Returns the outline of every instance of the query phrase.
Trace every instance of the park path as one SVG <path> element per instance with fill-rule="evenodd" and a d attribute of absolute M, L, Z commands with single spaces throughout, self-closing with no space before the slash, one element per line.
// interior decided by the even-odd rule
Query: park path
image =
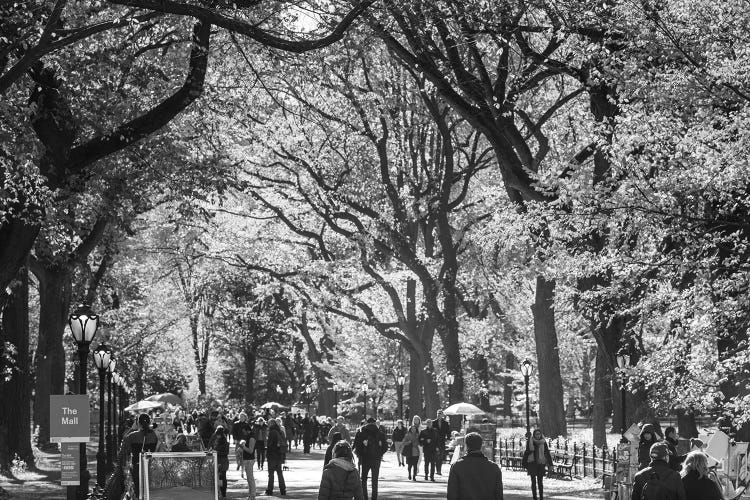
<path fill-rule="evenodd" d="M 405 467 L 398 467 L 394 452 L 389 452 L 384 457 L 380 472 L 378 500 L 423 499 L 446 499 L 446 494 L 449 465 L 443 467 L 443 476 L 435 476 L 436 482 L 424 481 L 422 475 L 416 482 L 408 480 Z M 293 450 L 287 456 L 287 464 L 290 470 L 284 472 L 288 495 L 281 497 L 276 483 L 274 496 L 259 495 L 258 498 L 282 498 L 292 500 L 316 500 L 323 466 L 324 450 L 313 450 L 310 455 L 303 455 L 300 450 Z M 603 498 L 603 491 L 600 487 L 600 483 L 592 480 L 565 480 L 547 479 L 545 483 L 545 499 L 554 500 L 579 500 L 593 498 Z M 531 498 L 529 481 L 525 473 L 503 469 L 505 500 L 518 500 Z M 228 475 L 228 489 L 227 498 L 234 499 L 247 498 L 247 481 L 240 478 L 240 471 L 236 470 L 236 464 L 232 462 Z M 259 471 L 256 467 L 255 474 L 257 493 L 264 493 L 268 478 L 266 470 Z"/>

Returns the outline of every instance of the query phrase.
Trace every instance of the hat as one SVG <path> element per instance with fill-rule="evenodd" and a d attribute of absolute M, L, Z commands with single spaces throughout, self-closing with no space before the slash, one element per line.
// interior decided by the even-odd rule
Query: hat
<path fill-rule="evenodd" d="M 366 423 L 375 423 L 376 421 L 374 417 L 368 417 L 366 421 L 368 422 Z"/>
<path fill-rule="evenodd" d="M 667 461 L 669 454 L 669 449 L 666 443 L 662 442 L 657 442 L 651 446 L 650 451 L 650 457 L 654 460 L 658 460 Z"/>
<path fill-rule="evenodd" d="M 482 445 L 482 438 L 477 432 L 471 432 L 465 436 L 465 444 L 468 451 L 473 451 L 480 450 Z"/>

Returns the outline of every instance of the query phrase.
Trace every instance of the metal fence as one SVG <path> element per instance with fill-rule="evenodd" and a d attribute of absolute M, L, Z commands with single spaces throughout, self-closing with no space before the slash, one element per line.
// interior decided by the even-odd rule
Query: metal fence
<path fill-rule="evenodd" d="M 600 478 L 614 475 L 617 463 L 616 454 L 616 448 L 609 449 L 597 447 L 589 443 L 582 443 L 566 439 L 548 439 L 548 444 L 553 460 L 553 466 L 557 466 L 560 471 L 569 471 L 571 477 L 587 477 Z M 503 438 L 497 441 L 495 452 L 496 459 L 503 467 L 520 470 L 522 457 L 526 447 L 526 438 L 522 436 L 507 438 Z"/>

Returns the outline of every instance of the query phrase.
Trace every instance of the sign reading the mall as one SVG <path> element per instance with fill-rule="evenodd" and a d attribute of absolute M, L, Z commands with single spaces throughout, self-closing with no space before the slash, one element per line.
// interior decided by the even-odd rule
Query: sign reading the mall
<path fill-rule="evenodd" d="M 90 420 L 89 397 L 86 395 L 50 395 L 50 442 L 88 442 L 90 439 Z"/>

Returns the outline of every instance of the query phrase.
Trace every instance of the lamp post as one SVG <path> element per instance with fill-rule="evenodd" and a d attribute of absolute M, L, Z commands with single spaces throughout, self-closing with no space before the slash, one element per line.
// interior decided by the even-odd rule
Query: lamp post
<path fill-rule="evenodd" d="M 451 402 L 451 392 L 452 386 L 455 380 L 455 376 L 454 374 L 449 372 L 446 376 L 445 381 L 446 379 L 446 383 L 448 386 L 448 403 L 450 406 Z"/>
<path fill-rule="evenodd" d="M 79 358 L 79 379 L 80 387 L 79 394 L 87 395 L 87 359 L 90 345 L 96 335 L 99 321 L 99 316 L 91 310 L 89 306 L 82 304 L 69 317 L 68 324 L 77 346 Z M 69 498 L 73 496 L 75 491 L 75 497 L 82 500 L 88 495 L 90 475 L 87 469 L 86 450 L 86 443 L 80 443 L 79 447 L 80 455 L 80 482 L 79 486 L 68 487 L 67 493 Z"/>
<path fill-rule="evenodd" d="M 364 396 L 363 407 L 363 415 L 366 419 L 367 407 L 367 394 L 368 386 L 367 384 L 363 379 L 361 387 Z"/>
<path fill-rule="evenodd" d="M 111 354 L 111 350 L 109 346 L 105 344 L 100 344 L 93 352 L 94 361 L 98 372 L 99 378 L 99 438 L 97 456 L 97 485 L 102 488 L 105 486 L 106 473 L 105 434 L 104 430 L 105 416 L 104 410 L 105 392 L 105 378 L 107 368 L 110 362 Z"/>
<path fill-rule="evenodd" d="M 117 371 L 112 374 L 112 387 L 113 407 L 112 420 L 111 453 L 112 462 L 114 463 L 117 455 L 117 447 L 118 441 L 117 434 L 119 418 L 118 411 L 119 388 L 121 379 L 120 375 Z"/>
<path fill-rule="evenodd" d="M 116 361 L 112 356 L 107 369 L 107 389 L 108 393 L 107 416 L 107 434 L 106 438 L 107 446 L 107 470 L 112 471 L 113 460 L 112 427 L 112 414 L 113 410 L 112 393 L 112 381 L 113 373 L 115 373 Z"/>
<path fill-rule="evenodd" d="M 398 398 L 399 412 L 400 418 L 402 419 L 404 418 L 403 407 L 403 391 L 405 383 L 405 376 L 400 372 L 397 377 Z"/>
<path fill-rule="evenodd" d="M 334 406 L 335 414 L 337 417 L 338 413 L 338 394 L 339 388 L 338 384 L 334 383 L 332 387 L 332 389 L 334 392 Z"/>
<path fill-rule="evenodd" d="M 533 371 L 534 367 L 532 363 L 527 359 L 521 364 L 520 370 L 524 378 L 525 387 L 526 405 L 526 436 L 527 438 L 531 436 L 530 425 L 530 417 L 529 394 L 529 379 Z"/>
<path fill-rule="evenodd" d="M 622 415 L 621 422 L 621 434 L 622 436 L 620 442 L 626 444 L 629 442 L 625 437 L 626 427 L 626 399 L 625 376 L 624 369 L 630 365 L 630 356 L 627 354 L 621 354 L 617 356 L 617 364 L 621 370 L 620 374 L 621 394 L 621 411 Z"/>
<path fill-rule="evenodd" d="M 307 407 L 307 413 L 309 416 L 310 412 L 311 394 L 312 390 L 310 386 L 308 384 L 305 388 Z"/>

